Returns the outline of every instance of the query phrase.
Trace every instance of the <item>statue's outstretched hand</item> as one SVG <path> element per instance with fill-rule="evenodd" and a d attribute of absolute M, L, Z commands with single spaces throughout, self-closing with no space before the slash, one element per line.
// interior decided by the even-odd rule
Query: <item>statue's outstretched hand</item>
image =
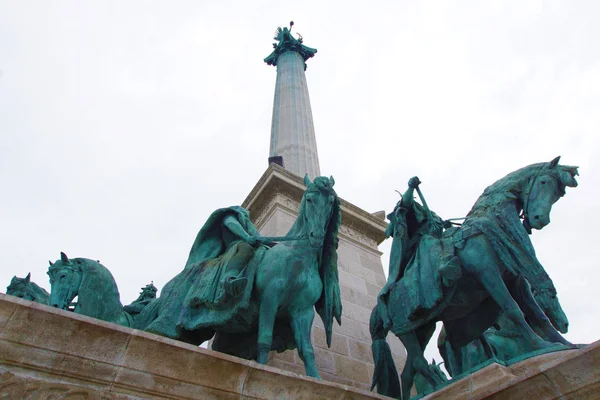
<path fill-rule="evenodd" d="M 421 182 L 417 176 L 415 176 L 411 178 L 410 179 L 408 182 L 408 186 L 415 189 L 418 187 Z"/>

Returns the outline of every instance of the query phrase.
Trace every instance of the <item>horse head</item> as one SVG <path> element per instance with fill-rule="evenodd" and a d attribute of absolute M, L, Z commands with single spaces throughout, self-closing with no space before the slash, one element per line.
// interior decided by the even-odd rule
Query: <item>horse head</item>
<path fill-rule="evenodd" d="M 560 332 L 564 334 L 568 332 L 568 328 L 569 324 L 568 319 L 562 308 L 558 299 L 556 290 L 552 287 L 548 287 L 534 290 L 534 295 L 536 302 L 550 321 L 553 326 Z"/>
<path fill-rule="evenodd" d="M 578 175 L 577 167 L 559 165 L 560 156 L 547 163 L 539 164 L 534 174 L 529 180 L 527 189 L 524 193 L 523 204 L 524 224 L 527 230 L 534 229 L 541 229 L 550 223 L 550 214 L 553 204 L 561 198 L 565 193 L 565 187 L 577 187 L 577 182 L 574 176 Z"/>
<path fill-rule="evenodd" d="M 312 247 L 318 248 L 323 246 L 333 213 L 339 209 L 339 199 L 333 187 L 335 183 L 333 177 L 328 178 L 324 177 L 317 177 L 312 183 L 306 174 L 304 181 L 307 188 L 302 199 L 300 208 L 303 209 L 305 227 L 309 242 Z"/>
<path fill-rule="evenodd" d="M 13 277 L 8 287 L 7 286 L 6 294 L 16 297 L 22 298 L 28 300 L 35 301 L 35 294 L 31 286 L 30 277 L 30 273 L 24 278 L 19 278 L 16 276 Z"/>
<path fill-rule="evenodd" d="M 49 305 L 55 307 L 67 310 L 72 301 L 78 294 L 82 279 L 83 274 L 80 260 L 70 260 L 65 253 L 61 252 L 61 259 L 54 263 L 50 263 L 48 274 L 50 279 L 51 289 Z"/>

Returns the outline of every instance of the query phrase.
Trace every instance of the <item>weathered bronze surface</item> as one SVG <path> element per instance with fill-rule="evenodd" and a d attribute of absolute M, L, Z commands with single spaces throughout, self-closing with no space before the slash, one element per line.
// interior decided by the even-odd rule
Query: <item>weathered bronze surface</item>
<path fill-rule="evenodd" d="M 511 321 L 529 350 L 549 349 L 555 343 L 570 345 L 550 322 L 531 293 L 554 293 L 551 280 L 537 259 L 529 235 L 532 229 L 541 229 L 549 223 L 552 205 L 565 194 L 565 187 L 576 187 L 577 167 L 558 165 L 559 157 L 550 162 L 534 164 L 515 171 L 488 187 L 478 199 L 460 227 L 453 227 L 429 210 L 419 189 L 420 180 L 414 176 L 409 182 L 409 188 L 390 216 L 388 235 L 393 237 L 389 279 L 381 293 L 371 316 L 370 327 L 375 368 L 373 386 L 377 385 L 379 393 L 397 397 L 409 398 L 415 374 L 420 372 L 433 388 L 445 383 L 432 369 L 423 356 L 423 352 L 433 333 L 436 321 L 443 321 L 447 340 L 458 365 L 462 365 L 460 348 L 479 337 L 496 322 L 501 314 Z M 400 338 L 407 350 L 407 360 L 399 383 L 385 337 L 389 329 Z M 413 201 L 413 190 L 418 191 L 423 207 Z"/>

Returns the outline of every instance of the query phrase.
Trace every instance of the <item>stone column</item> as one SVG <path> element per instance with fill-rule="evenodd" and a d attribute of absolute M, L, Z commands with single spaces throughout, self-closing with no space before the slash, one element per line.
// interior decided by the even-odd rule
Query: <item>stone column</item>
<path fill-rule="evenodd" d="M 311 108 L 305 72 L 305 62 L 302 56 L 294 51 L 287 51 L 279 56 L 277 60 L 277 75 L 271 129 L 270 156 L 282 156 L 285 168 L 300 176 L 304 176 L 307 172 L 311 180 L 320 175 L 318 156 Z"/>

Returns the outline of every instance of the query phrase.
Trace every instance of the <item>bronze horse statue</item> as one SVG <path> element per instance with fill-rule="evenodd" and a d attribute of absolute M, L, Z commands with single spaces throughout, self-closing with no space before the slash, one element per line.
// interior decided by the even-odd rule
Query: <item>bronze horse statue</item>
<path fill-rule="evenodd" d="M 379 392 L 394 397 L 409 398 L 415 374 L 420 373 L 435 387 L 444 383 L 430 368 L 422 353 L 434 332 L 436 321 L 443 321 L 446 332 L 446 339 L 459 357 L 461 347 L 474 340 L 495 323 L 501 313 L 512 321 L 529 347 L 533 349 L 542 349 L 552 346 L 553 342 L 569 344 L 552 325 L 542 310 L 535 301 L 529 286 L 535 291 L 541 291 L 550 279 L 537 259 L 529 235 L 532 229 L 541 229 L 550 223 L 551 206 L 565 194 L 565 187 L 576 187 L 577 167 L 558 165 L 558 157 L 551 161 L 530 165 L 511 173 L 487 188 L 475 203 L 462 225 L 439 238 L 424 236 L 417 249 L 417 254 L 410 260 L 402 278 L 394 283 L 390 289 L 388 315 L 392 324 L 390 328 L 384 325 L 378 304 L 373 311 L 370 323 L 375 367 L 373 386 L 377 385 Z M 431 250 L 436 242 L 438 253 L 453 252 L 460 262 L 460 275 L 449 285 L 441 279 L 439 271 L 423 270 L 422 257 L 433 258 Z M 399 382 L 389 347 L 385 341 L 385 336 L 390 329 L 403 343 L 407 351 L 407 360 Z M 439 295 L 425 305 L 414 291 L 423 286 L 423 277 L 433 277 Z"/>
<path fill-rule="evenodd" d="M 13 277 L 6 291 L 6 294 L 47 305 L 49 300 L 49 293 L 38 285 L 30 280 L 31 273 L 27 273 L 29 274 L 24 278 Z"/>
<path fill-rule="evenodd" d="M 335 191 L 333 178 L 318 177 L 312 182 L 305 176 L 306 190 L 301 200 L 297 219 L 285 237 L 263 239 L 250 221 L 247 210 L 236 206 L 217 210 L 209 218 L 198 234 L 184 270 L 165 285 L 160 297 L 151 303 L 141 312 L 136 321 L 137 328 L 197 345 L 214 337 L 212 349 L 248 359 L 255 359 L 260 363 L 266 364 L 269 350 L 281 351 L 297 348 L 308 376 L 319 377 L 311 339 L 311 329 L 316 309 L 324 324 L 329 345 L 331 340 L 333 318 L 340 322 L 342 310 L 337 266 L 338 231 L 341 223 L 340 201 Z"/>
<path fill-rule="evenodd" d="M 84 258 L 77 258 L 69 259 L 65 253 L 61 252 L 61 258 L 50 265 L 48 272 L 51 286 L 49 305 L 69 311 L 73 305 L 72 302 L 77 295 L 78 299 L 72 310 L 76 313 L 125 326 L 132 326 L 133 319 L 123 308 L 116 282 L 108 269 L 97 261 Z"/>
<path fill-rule="evenodd" d="M 461 355 L 454 354 L 454 350 L 446 340 L 445 329 L 442 329 L 438 338 L 438 349 L 444 361 L 446 370 L 454 378 L 482 364 L 492 358 L 507 363 L 516 358 L 526 355 L 534 350 L 529 346 L 511 320 L 502 315 L 494 325 L 483 333 L 480 337 L 460 349 Z M 557 293 L 551 280 L 544 285 L 544 290 L 533 292 L 535 300 L 556 330 L 564 334 L 568 331 L 568 319 L 558 300 Z"/>

